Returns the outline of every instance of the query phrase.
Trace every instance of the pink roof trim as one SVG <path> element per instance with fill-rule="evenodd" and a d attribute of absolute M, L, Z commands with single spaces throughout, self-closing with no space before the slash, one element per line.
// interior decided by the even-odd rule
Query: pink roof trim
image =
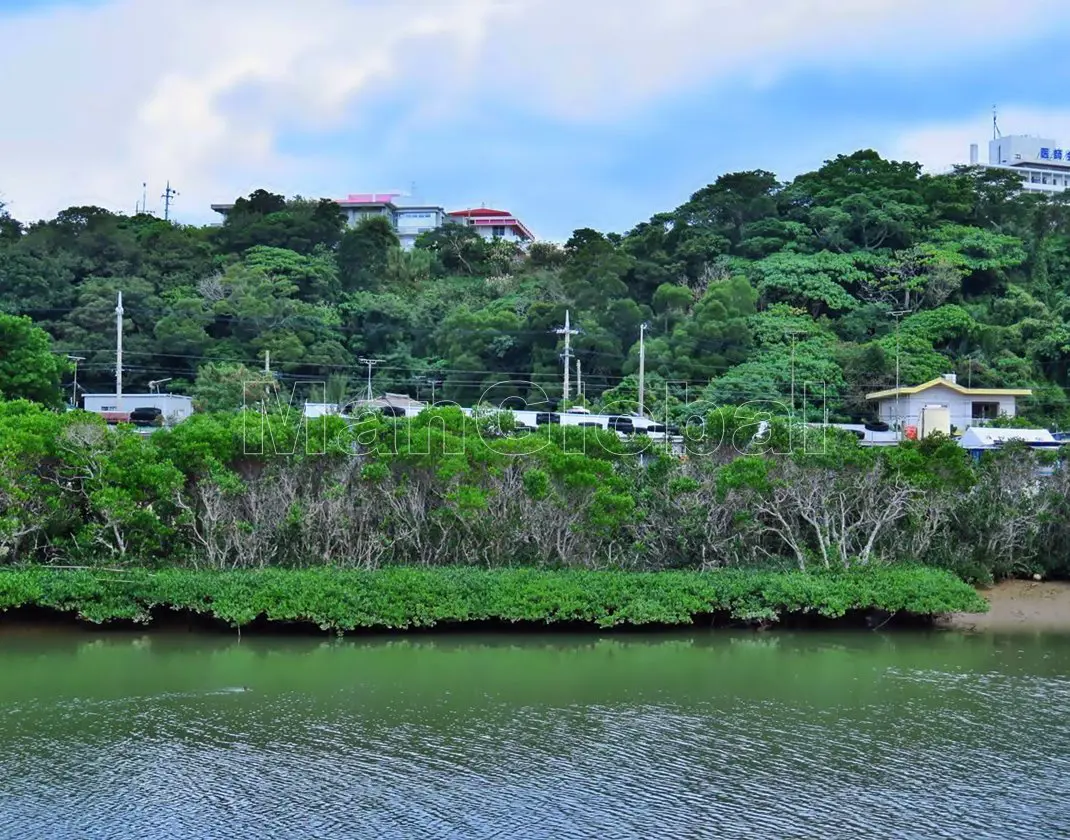
<path fill-rule="evenodd" d="M 369 193 L 367 194 L 349 194 L 344 201 L 355 203 L 389 203 L 402 194 L 398 193 L 378 194 Z"/>

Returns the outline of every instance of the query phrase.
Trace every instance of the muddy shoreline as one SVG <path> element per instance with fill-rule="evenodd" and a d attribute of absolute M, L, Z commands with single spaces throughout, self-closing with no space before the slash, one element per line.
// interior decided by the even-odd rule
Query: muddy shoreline
<path fill-rule="evenodd" d="M 981 614 L 954 613 L 940 623 L 944 626 L 960 630 L 993 631 L 1070 631 L 1070 582 L 1041 582 L 1022 580 L 1009 580 L 986 589 L 980 589 L 978 593 L 989 602 L 990 612 Z"/>

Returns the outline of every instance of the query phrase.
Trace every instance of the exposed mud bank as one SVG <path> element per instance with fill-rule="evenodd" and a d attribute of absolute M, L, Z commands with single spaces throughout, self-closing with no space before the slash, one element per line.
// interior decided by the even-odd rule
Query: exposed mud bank
<path fill-rule="evenodd" d="M 1042 582 L 1019 580 L 1009 580 L 979 592 L 989 602 L 990 610 L 986 613 L 955 613 L 939 622 L 944 626 L 962 630 L 1027 631 L 1070 631 L 1070 582 Z"/>

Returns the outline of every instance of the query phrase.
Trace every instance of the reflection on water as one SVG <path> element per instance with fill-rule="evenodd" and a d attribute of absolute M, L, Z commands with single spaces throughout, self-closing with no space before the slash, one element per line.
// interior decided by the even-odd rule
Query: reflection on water
<path fill-rule="evenodd" d="M 492 838 L 844 837 L 1051 838 L 1070 834 L 1070 646 L 1065 638 L 932 635 L 697 635 L 615 640 L 553 637 L 460 637 L 412 641 L 231 640 L 184 635 L 122 636 L 0 634 L 0 837 L 23 838 Z"/>

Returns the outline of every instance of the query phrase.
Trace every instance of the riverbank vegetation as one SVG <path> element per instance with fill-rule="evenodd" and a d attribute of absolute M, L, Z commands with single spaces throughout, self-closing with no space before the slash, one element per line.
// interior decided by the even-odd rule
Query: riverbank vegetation
<path fill-rule="evenodd" d="M 227 570 L 331 566 L 367 570 L 396 565 L 658 570 L 762 569 L 839 570 L 919 562 L 947 568 L 970 581 L 1019 575 L 1065 576 L 1070 569 L 1070 470 L 1031 451 L 1011 448 L 975 463 L 955 442 L 933 438 L 888 449 L 861 449 L 853 437 L 813 433 L 774 421 L 772 434 L 756 441 L 757 416 L 744 410 L 710 412 L 701 427 L 691 427 L 688 457 L 673 457 L 648 440 L 626 441 L 597 429 L 553 426 L 525 436 L 509 434 L 509 416 L 466 417 L 458 409 L 436 409 L 409 421 L 374 414 L 354 419 L 331 417 L 305 421 L 295 410 L 198 415 L 175 427 L 143 435 L 130 428 L 108 428 L 100 417 L 83 412 L 59 414 L 27 401 L 0 402 L 0 563 Z"/>
<path fill-rule="evenodd" d="M 330 569 L 359 581 L 402 580 L 400 566 L 433 576 L 460 565 L 492 574 L 594 574 L 672 573 L 665 581 L 737 580 L 733 574 L 873 575 L 875 582 L 922 561 L 968 580 L 1070 575 L 1070 473 L 1062 460 L 1013 447 L 976 461 L 942 437 L 875 451 L 834 433 L 807 431 L 801 419 L 860 420 L 871 416 L 865 393 L 894 385 L 897 355 L 902 381 L 916 384 L 949 371 L 971 386 L 1032 387 L 1020 422 L 1055 424 L 1070 421 L 1070 195 L 1023 194 L 1014 174 L 976 168 L 935 176 L 865 151 L 838 158 L 785 184 L 764 170 L 724 175 L 679 206 L 621 235 L 578 229 L 563 246 L 537 242 L 525 251 L 454 224 L 428 233 L 407 253 L 383 218 L 348 229 L 334 202 L 289 199 L 261 190 L 238 202 L 223 226 L 200 228 L 80 206 L 31 225 L 0 211 L 0 566 L 10 568 L 79 566 L 166 581 L 283 580 L 260 573 L 286 569 L 296 582 L 330 580 Z M 304 421 L 297 407 L 305 400 L 345 403 L 362 391 L 360 357 L 378 358 L 373 387 L 476 404 L 560 407 L 560 326 L 567 310 L 581 331 L 571 346 L 583 370 L 585 404 L 623 414 L 637 410 L 637 338 L 647 322 L 645 410 L 685 432 L 687 457 L 670 457 L 648 439 L 623 440 L 602 430 L 550 426 L 516 435 L 508 415 L 437 408 L 410 420 L 374 415 Z M 79 411 L 57 412 L 75 385 L 66 355 L 80 357 L 77 382 L 88 391 L 114 388 L 114 304 L 123 291 L 127 393 L 160 379 L 194 396 L 199 413 L 177 426 L 143 435 Z M 115 601 L 138 616 L 148 603 L 187 603 L 171 591 L 163 601 Z M 604 618 L 601 594 L 581 609 Z M 756 440 L 761 419 L 772 419 L 770 435 Z M 273 370 L 257 373 L 269 353 Z"/>
<path fill-rule="evenodd" d="M 206 616 L 239 628 L 257 621 L 315 625 L 324 630 L 401 629 L 475 623 L 592 625 L 600 627 L 691 624 L 695 622 L 763 623 L 789 618 L 841 619 L 852 614 L 868 617 L 871 623 L 903 615 L 921 617 L 954 612 L 983 612 L 985 604 L 970 587 L 945 572 L 919 567 L 900 567 L 866 571 L 821 573 L 740 571 L 639 573 L 519 569 L 492 570 L 449 567 L 428 569 L 392 568 L 369 572 L 336 569 L 243 571 L 131 570 L 120 572 L 59 570 L 46 568 L 0 569 L 0 612 L 30 607 L 77 615 L 83 621 L 148 623 L 166 611 Z"/>

